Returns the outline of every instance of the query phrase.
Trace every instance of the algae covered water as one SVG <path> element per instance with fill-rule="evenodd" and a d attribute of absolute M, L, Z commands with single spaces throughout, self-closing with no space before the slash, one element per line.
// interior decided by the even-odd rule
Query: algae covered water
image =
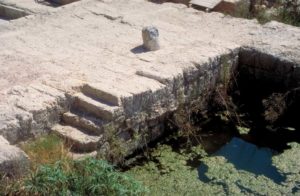
<path fill-rule="evenodd" d="M 244 141 L 238 138 L 233 138 L 229 143 L 224 146 L 217 152 L 212 156 L 219 156 L 223 157 L 239 171 L 239 170 L 243 170 L 251 173 L 254 175 L 262 175 L 277 183 L 282 183 L 285 179 L 285 177 L 279 173 L 276 167 L 272 163 L 272 157 L 274 152 L 268 148 L 259 148 L 255 145 Z M 207 181 L 205 174 L 206 167 L 203 164 L 198 168 L 199 172 L 199 178 L 204 181 Z"/>
<path fill-rule="evenodd" d="M 233 138 L 229 143 L 213 154 L 209 156 L 201 146 L 194 147 L 189 151 L 183 150 L 174 150 L 170 145 L 160 145 L 151 152 L 151 160 L 141 165 L 131 168 L 127 173 L 144 183 L 149 190 L 149 195 L 300 195 L 300 177 L 300 145 L 297 143 L 291 143 L 289 149 L 280 154 L 277 154 L 269 148 L 259 148 L 253 144 L 244 141 L 238 138 Z M 196 158 L 198 162 L 198 168 L 191 163 L 195 163 Z"/>

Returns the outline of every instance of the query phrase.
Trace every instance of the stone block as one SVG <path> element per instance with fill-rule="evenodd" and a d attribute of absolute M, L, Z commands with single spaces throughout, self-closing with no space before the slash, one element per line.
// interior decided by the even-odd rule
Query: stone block
<path fill-rule="evenodd" d="M 160 49 L 159 38 L 159 32 L 157 28 L 152 26 L 147 26 L 149 27 L 144 27 L 142 31 L 143 45 L 147 50 L 153 51 L 158 50 Z"/>

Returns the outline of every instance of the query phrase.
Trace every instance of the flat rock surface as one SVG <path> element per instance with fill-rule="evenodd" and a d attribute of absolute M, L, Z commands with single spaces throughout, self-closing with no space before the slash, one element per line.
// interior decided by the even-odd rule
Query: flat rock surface
<path fill-rule="evenodd" d="M 136 75 L 136 71 L 142 69 L 156 69 L 167 75 L 180 73 L 183 67 L 191 66 L 191 62 L 203 60 L 218 53 L 243 45 L 254 45 L 258 47 L 266 47 L 272 51 L 288 55 L 299 61 L 300 39 L 299 41 L 300 29 L 293 27 L 273 22 L 264 26 L 259 25 L 255 20 L 245 20 L 228 17 L 218 13 L 212 13 L 208 14 L 184 7 L 180 5 L 167 4 L 159 5 L 139 0 L 127 1 L 119 0 L 105 2 L 97 1 L 83 1 L 77 6 L 71 6 L 53 14 L 15 21 L 0 29 L 1 52 L 0 57 L 0 69 L 1 77 L 0 91 L 15 85 L 25 85 L 36 80 L 53 81 L 61 81 L 61 79 L 74 78 L 85 81 L 100 82 L 130 90 L 127 85 L 133 86 L 132 91 L 144 90 L 148 88 L 159 88 L 159 84 L 149 81 Z M 133 50 L 142 44 L 141 35 L 141 30 L 144 24 L 155 24 L 160 31 L 162 49 L 156 52 L 140 53 L 138 49 Z M 143 87 L 137 82 L 143 82 Z"/>
<path fill-rule="evenodd" d="M 136 73 L 154 73 L 159 79 L 172 78 L 183 73 L 183 69 L 195 67 L 195 63 L 200 65 L 206 62 L 211 58 L 242 46 L 251 46 L 290 60 L 300 64 L 300 29 L 295 27 L 272 22 L 262 26 L 255 20 L 246 20 L 234 18 L 218 13 L 204 13 L 182 5 L 174 4 L 155 4 L 142 0 L 101 0 L 83 0 L 65 6 L 47 14 L 36 14 L 0 25 L 0 109 L 0 131 L 3 126 L 13 129 L 17 126 L 24 127 L 28 123 L 36 122 L 40 120 L 37 116 L 44 110 L 49 114 L 49 108 L 57 107 L 57 100 L 65 99 L 64 93 L 69 92 L 83 83 L 96 83 L 101 86 L 107 86 L 125 94 L 134 94 L 161 89 L 165 85 L 159 80 L 155 80 Z M 141 31 L 145 25 L 154 25 L 159 29 L 161 49 L 154 52 L 145 52 L 141 47 L 142 42 Z M 32 84 L 48 86 L 51 90 L 43 91 L 31 87 Z M 27 0 L 18 1 L 18 5 L 32 4 Z M 24 123 L 14 123 L 16 118 Z M 1 0 L 2 4 L 9 1 Z"/>

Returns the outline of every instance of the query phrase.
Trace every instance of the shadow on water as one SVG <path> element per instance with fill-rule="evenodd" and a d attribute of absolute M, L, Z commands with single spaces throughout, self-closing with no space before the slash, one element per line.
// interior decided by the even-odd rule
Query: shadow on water
<path fill-rule="evenodd" d="M 228 144 L 224 146 L 218 151 L 211 156 L 223 156 L 230 163 L 234 165 L 237 170 L 242 170 L 253 173 L 257 175 L 263 175 L 273 180 L 274 182 L 279 184 L 285 180 L 285 177 L 280 174 L 277 170 L 272 164 L 272 156 L 273 154 L 271 149 L 267 148 L 259 148 L 253 144 L 244 141 L 238 138 L 233 138 Z M 204 182 L 208 182 L 209 178 L 205 175 L 209 168 L 203 164 L 198 168 L 199 175 L 199 179 Z"/>

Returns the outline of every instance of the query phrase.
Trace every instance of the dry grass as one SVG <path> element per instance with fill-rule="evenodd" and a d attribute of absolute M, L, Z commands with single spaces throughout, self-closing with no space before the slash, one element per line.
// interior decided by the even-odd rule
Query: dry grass
<path fill-rule="evenodd" d="M 63 140 L 57 136 L 52 134 L 51 134 L 36 139 L 28 142 L 22 145 L 21 146 L 21 147 L 26 153 L 29 157 L 32 163 L 32 169 L 36 169 L 39 165 L 48 164 L 53 164 L 59 160 L 63 160 L 67 161 L 69 160 L 68 156 L 68 152 L 69 150 L 65 145 Z"/>

